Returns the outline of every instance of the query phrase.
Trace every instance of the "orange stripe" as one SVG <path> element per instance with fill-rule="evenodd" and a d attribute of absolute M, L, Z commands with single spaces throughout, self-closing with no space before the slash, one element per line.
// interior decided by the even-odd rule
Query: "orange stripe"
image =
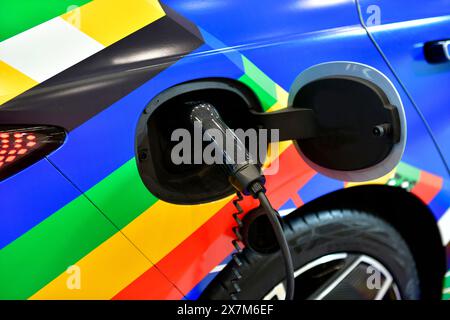
<path fill-rule="evenodd" d="M 155 267 L 151 267 L 135 281 L 136 285 L 132 286 L 129 286 L 111 299 L 115 300 L 179 300 L 183 298 L 183 295 L 173 286 L 169 282 Z"/>
<path fill-rule="evenodd" d="M 418 182 L 411 191 L 414 194 L 418 196 L 421 200 L 427 204 L 429 204 L 440 191 L 442 188 L 443 182 L 443 178 L 434 175 L 424 171 L 420 171 L 420 177 Z"/>

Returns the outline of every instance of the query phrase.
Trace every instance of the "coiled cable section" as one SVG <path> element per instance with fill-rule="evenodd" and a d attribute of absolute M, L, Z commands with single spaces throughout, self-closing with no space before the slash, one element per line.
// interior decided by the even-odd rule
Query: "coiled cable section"
<path fill-rule="evenodd" d="M 240 192 L 237 192 L 237 199 L 233 200 L 233 204 L 237 210 L 232 216 L 236 222 L 236 226 L 234 226 L 232 230 L 236 238 L 232 240 L 232 244 L 235 249 L 234 253 L 232 254 L 232 258 L 234 262 L 232 270 L 234 276 L 231 282 L 233 290 L 230 294 L 231 300 L 238 300 L 238 295 L 241 291 L 239 284 L 239 282 L 242 276 L 239 270 L 243 263 L 240 258 L 240 254 L 242 253 L 242 248 L 240 245 L 243 241 L 242 235 L 240 231 L 243 226 L 243 223 L 240 217 L 244 212 L 239 202 L 243 201 L 244 198 Z"/>

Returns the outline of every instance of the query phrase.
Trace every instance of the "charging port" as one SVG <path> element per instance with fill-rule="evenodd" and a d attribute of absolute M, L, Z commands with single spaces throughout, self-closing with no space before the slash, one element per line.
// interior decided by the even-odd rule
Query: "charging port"
<path fill-rule="evenodd" d="M 179 142 L 171 140 L 174 130 L 181 129 L 192 130 L 192 125 L 187 121 L 190 110 L 188 103 L 194 101 L 203 101 L 213 104 L 231 129 L 239 128 L 246 129 L 258 127 L 250 111 L 262 111 L 261 105 L 251 90 L 239 83 L 221 79 L 213 79 L 204 81 L 195 81 L 182 84 L 169 89 L 152 100 L 143 113 L 139 122 L 137 130 L 136 157 L 139 170 L 142 179 L 149 191 L 159 198 L 165 201 L 178 204 L 195 204 L 208 202 L 220 199 L 235 192 L 228 180 L 228 176 L 219 165 L 196 164 L 192 162 L 185 164 L 174 164 L 171 158 L 173 147 Z"/>

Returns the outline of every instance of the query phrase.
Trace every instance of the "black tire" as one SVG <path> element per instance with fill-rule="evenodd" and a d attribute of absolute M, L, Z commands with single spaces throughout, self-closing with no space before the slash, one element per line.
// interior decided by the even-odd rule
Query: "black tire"
<path fill-rule="evenodd" d="M 372 257 L 382 264 L 391 274 L 400 292 L 402 299 L 419 299 L 419 281 L 414 260 L 407 245 L 398 232 L 390 225 L 381 219 L 368 213 L 350 210 L 335 210 L 308 214 L 304 216 L 288 216 L 285 220 L 285 231 L 292 253 L 294 264 L 296 270 L 314 260 L 327 255 L 340 252 L 348 252 L 362 254 Z M 246 300 L 261 299 L 284 279 L 284 269 L 279 251 L 273 254 L 259 254 L 247 247 L 239 256 L 242 264 L 238 269 L 242 276 L 238 282 L 241 291 L 237 295 L 238 299 Z M 202 294 L 201 299 L 225 300 L 230 299 L 232 293 L 236 291 L 232 282 L 236 277 L 234 270 L 236 263 L 232 260 L 211 283 Z"/>

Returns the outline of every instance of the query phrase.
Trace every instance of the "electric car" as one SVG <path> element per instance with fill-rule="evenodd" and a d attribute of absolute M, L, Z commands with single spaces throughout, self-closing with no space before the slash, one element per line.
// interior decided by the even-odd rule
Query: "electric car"
<path fill-rule="evenodd" d="M 256 198 L 238 195 L 221 168 L 213 164 L 175 164 L 171 160 L 174 130 L 187 127 L 186 104 L 202 100 L 214 106 L 230 129 L 277 127 L 286 137 L 259 165 L 266 174 L 265 188 L 272 206 L 281 214 L 295 269 L 295 299 L 448 299 L 450 295 L 450 176 L 450 114 L 448 110 L 450 73 L 450 0 L 430 0 L 425 4 L 402 0 L 208 0 L 95 0 L 1 1 L 0 10 L 0 299 L 284 299 L 286 295 L 282 258 Z M 308 114 L 310 118 L 288 116 L 287 109 Z"/>

